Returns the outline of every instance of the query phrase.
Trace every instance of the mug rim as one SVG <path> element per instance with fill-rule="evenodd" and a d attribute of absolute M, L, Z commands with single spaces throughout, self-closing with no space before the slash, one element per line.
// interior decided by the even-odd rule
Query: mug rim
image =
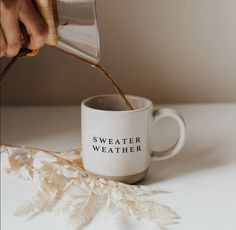
<path fill-rule="evenodd" d="M 143 111 L 151 108 L 151 109 L 153 108 L 153 104 L 151 100 L 144 97 L 133 95 L 127 94 L 126 96 L 129 98 L 134 98 L 140 100 L 142 99 L 143 100 L 147 102 L 147 106 L 146 104 L 144 107 L 132 110 L 110 110 L 98 109 L 91 107 L 85 104 L 88 102 L 93 99 L 103 97 L 116 96 L 120 97 L 120 95 L 118 94 L 100 94 L 102 95 L 97 95 L 88 97 L 81 101 L 81 107 L 84 107 L 91 110 L 102 112 L 119 113 L 131 113 Z"/>

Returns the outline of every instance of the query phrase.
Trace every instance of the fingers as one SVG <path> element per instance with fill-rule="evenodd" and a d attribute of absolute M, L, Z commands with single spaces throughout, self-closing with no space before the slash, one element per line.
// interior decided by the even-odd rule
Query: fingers
<path fill-rule="evenodd" d="M 17 9 L 17 6 L 14 1 L 6 1 L 6 0 L 0 2 L 1 6 L 1 25 L 2 31 L 1 29 L 2 35 L 0 36 L 5 38 L 5 39 L 1 45 L 6 46 L 5 51 L 5 55 L 10 57 L 13 56 L 17 55 L 22 44 L 21 33 L 21 31 L 19 25 Z"/>
<path fill-rule="evenodd" d="M 19 23 L 19 20 L 23 22 L 30 36 L 29 48 L 33 50 L 38 49 L 46 42 L 48 34 L 48 30 L 46 24 L 36 9 L 34 5 L 32 0 L 0 0 L 0 18 L 1 16 L 0 25 L 0 55 L 13 56 L 17 55 L 23 43 L 22 39 L 22 35 Z"/>
<path fill-rule="evenodd" d="M 20 8 L 19 14 L 19 18 L 24 24 L 25 25 L 30 36 L 30 42 L 28 48 L 34 50 L 41 48 L 41 46 L 43 46 L 47 39 L 48 33 L 48 29 L 46 24 L 40 15 L 37 11 L 31 0 L 24 0 L 26 1 L 22 1 L 22 4 Z"/>
<path fill-rule="evenodd" d="M 0 57 L 6 56 L 5 55 L 5 54 L 7 46 L 6 40 L 1 27 L 0 25 Z"/>

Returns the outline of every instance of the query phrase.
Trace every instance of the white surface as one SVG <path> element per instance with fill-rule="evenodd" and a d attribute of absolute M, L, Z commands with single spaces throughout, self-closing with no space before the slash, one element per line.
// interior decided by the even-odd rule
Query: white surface
<path fill-rule="evenodd" d="M 236 126 L 236 104 L 206 105 L 185 105 L 171 106 L 184 116 L 187 126 L 187 142 L 181 153 L 172 159 L 160 162 L 152 162 L 148 177 L 141 183 L 150 184 L 156 184 L 165 189 L 170 189 L 174 193 L 163 195 L 159 195 L 154 198 L 171 207 L 182 217 L 179 225 L 172 226 L 174 230 L 236 230 Z M 2 109 L 1 126 L 1 143 L 42 147 L 53 150 L 65 150 L 80 146 L 80 107 L 18 107 Z M 43 229 L 48 230 L 54 229 L 61 230 L 66 230 L 70 229 L 65 219 L 46 214 L 29 221 L 22 218 L 18 218 L 13 215 L 16 208 L 32 194 L 35 188 L 30 182 L 22 182 L 11 176 L 2 175 L 2 222 L 1 220 L 2 230 L 39 230 Z M 100 213 L 86 229 L 89 230 L 102 228 L 115 230 L 136 229 L 155 229 L 153 225 L 142 221 L 137 223 L 134 219 L 125 220 L 121 214 Z M 177 127 L 169 120 L 163 120 L 154 136 L 154 140 L 158 137 L 162 147 L 173 142 Z"/>

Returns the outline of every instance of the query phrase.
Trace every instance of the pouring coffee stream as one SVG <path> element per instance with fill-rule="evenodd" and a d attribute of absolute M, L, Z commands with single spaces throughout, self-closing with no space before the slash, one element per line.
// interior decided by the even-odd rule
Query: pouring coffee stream
<path fill-rule="evenodd" d="M 73 57 L 97 69 L 110 82 L 117 92 L 122 98 L 129 109 L 132 110 L 133 108 L 123 91 L 114 80 L 109 72 L 104 67 L 99 64 L 100 54 L 99 56 L 100 45 L 96 16 L 95 0 L 75 0 L 71 1 L 57 0 L 35 0 L 36 6 L 48 25 L 49 31 L 47 42 L 47 44 L 56 48 L 64 53 Z M 34 51 L 27 49 L 28 41 L 27 33 L 23 32 L 25 41 L 24 45 L 17 55 L 12 59 L 0 75 L 0 80 L 2 81 L 13 64 L 14 64 L 18 57 L 29 55 Z M 22 30 L 26 31 L 24 26 Z"/>
<path fill-rule="evenodd" d="M 127 98 L 124 92 L 123 91 L 114 80 L 111 76 L 111 74 L 102 66 L 98 64 L 96 64 L 88 60 L 87 60 L 75 55 L 68 52 L 59 48 L 56 48 L 62 52 L 75 58 L 90 65 L 90 66 L 95 68 L 99 70 L 102 75 L 110 82 L 120 96 L 122 97 L 126 104 L 129 109 L 131 110 L 135 109 L 133 107 Z"/>

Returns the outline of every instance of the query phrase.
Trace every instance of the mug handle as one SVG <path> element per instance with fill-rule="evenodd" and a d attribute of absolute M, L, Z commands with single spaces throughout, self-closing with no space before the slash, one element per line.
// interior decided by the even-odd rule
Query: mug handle
<path fill-rule="evenodd" d="M 186 138 L 186 127 L 184 119 L 178 114 L 175 110 L 167 108 L 161 108 L 153 110 L 153 114 L 154 124 L 157 124 L 158 121 L 163 118 L 167 118 L 166 117 L 174 119 L 177 123 L 179 128 L 179 136 L 176 142 L 173 146 L 166 150 L 162 151 L 153 151 L 151 155 L 154 159 L 159 160 L 163 160 L 168 159 L 174 156 L 179 153 L 183 146 L 184 146 Z"/>

